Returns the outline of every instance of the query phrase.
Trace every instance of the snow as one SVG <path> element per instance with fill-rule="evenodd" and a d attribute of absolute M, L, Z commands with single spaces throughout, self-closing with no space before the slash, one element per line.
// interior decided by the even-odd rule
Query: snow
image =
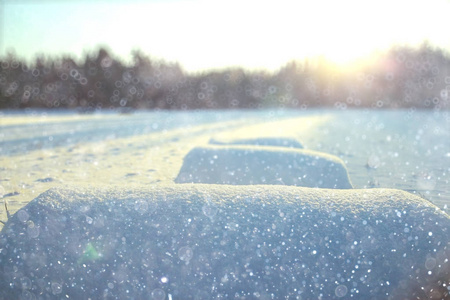
<path fill-rule="evenodd" d="M 246 145 L 267 146 L 286 147 L 291 148 L 295 148 L 302 149 L 303 145 L 298 141 L 294 138 L 267 137 L 242 138 L 238 138 L 224 139 L 217 138 L 213 138 L 210 140 L 210 144 L 223 145 Z"/>
<path fill-rule="evenodd" d="M 400 299 L 404 298 L 443 299 L 448 296 L 450 226 L 448 212 L 450 201 L 450 115 L 448 111 L 422 111 L 408 110 L 386 111 L 356 110 L 343 111 L 323 110 L 293 111 L 227 111 L 104 113 L 80 115 L 68 111 L 0 112 L 0 196 L 12 214 L 0 235 L 0 299 L 68 298 L 150 299 L 276 299 L 286 297 L 302 299 Z M 196 159 L 189 159 L 190 153 L 211 154 L 221 160 L 225 148 L 236 166 L 252 156 L 269 158 L 265 172 L 286 181 L 290 179 L 290 167 L 300 157 L 319 157 L 326 161 L 338 161 L 350 179 L 354 189 L 322 189 L 273 184 L 269 185 L 182 184 L 174 182 L 186 163 L 197 169 Z M 0 220 L 7 221 L 3 202 L 0 211 Z M 304 148 L 284 146 L 297 140 Z"/>
<path fill-rule="evenodd" d="M 183 164 L 175 182 L 180 183 L 210 183 L 240 185 L 261 184 L 294 185 L 299 186 L 325 188 L 336 188 L 343 189 L 352 188 L 344 163 L 338 157 L 315 151 L 294 149 L 282 147 L 256 146 L 228 146 L 206 146 L 193 148 L 186 156 Z"/>
<path fill-rule="evenodd" d="M 442 281 L 449 278 L 450 217 L 425 200 L 404 191 L 388 189 L 339 190 L 270 185 L 239 186 L 206 184 L 173 184 L 129 189 L 106 188 L 98 189 L 52 189 L 42 194 L 23 208 L 9 220 L 0 237 L 0 298 L 37 297 L 59 297 L 73 299 L 101 298 L 116 299 L 132 298 L 183 299 L 225 299 L 234 298 L 257 299 L 287 298 L 316 299 L 320 294 L 323 299 L 351 298 L 356 299 L 410 299 L 425 293 L 437 293 L 443 298 L 447 290 Z"/>
<path fill-rule="evenodd" d="M 138 186 L 172 183 L 177 176 L 187 153 L 195 147 L 208 145 L 211 139 L 230 140 L 269 137 L 292 138 L 301 142 L 305 149 L 322 152 L 339 157 L 345 163 L 354 188 L 396 188 L 419 194 L 443 209 L 450 207 L 450 151 L 450 116 L 448 111 L 420 111 L 404 110 L 388 111 L 354 110 L 344 111 L 322 110 L 292 111 L 285 110 L 249 111 L 222 111 L 170 112 L 141 112 L 129 114 L 107 113 L 98 113 L 83 115 L 65 111 L 58 112 L 52 111 L 0 112 L 0 189 L 8 201 L 10 211 L 14 212 L 50 187 L 79 185 Z"/>

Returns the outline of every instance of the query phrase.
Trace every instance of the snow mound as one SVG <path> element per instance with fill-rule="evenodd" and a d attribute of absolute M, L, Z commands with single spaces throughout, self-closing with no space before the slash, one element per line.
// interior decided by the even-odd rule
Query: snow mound
<path fill-rule="evenodd" d="M 301 149 L 293 149 L 277 147 L 235 146 L 205 146 L 193 148 L 185 157 L 183 165 L 175 181 L 177 183 L 198 183 L 244 185 L 266 184 L 277 185 L 289 185 L 309 187 L 347 189 L 352 188 L 347 170 L 342 160 L 334 156 L 319 152 Z"/>
<path fill-rule="evenodd" d="M 384 189 L 356 190 L 318 189 L 274 185 L 242 186 L 187 184 L 174 184 L 138 190 L 101 189 L 81 190 L 51 189 L 36 198 L 10 218 L 0 234 L 0 299 L 275 299 L 448 299 L 450 271 L 450 217 L 428 202 L 404 191 Z"/>
<path fill-rule="evenodd" d="M 258 138 L 236 138 L 226 139 L 216 138 L 212 138 L 209 143 L 216 145 L 246 145 L 263 146 L 267 146 L 284 147 L 301 149 L 304 148 L 302 144 L 298 140 L 294 138 L 282 137 L 260 137 Z"/>

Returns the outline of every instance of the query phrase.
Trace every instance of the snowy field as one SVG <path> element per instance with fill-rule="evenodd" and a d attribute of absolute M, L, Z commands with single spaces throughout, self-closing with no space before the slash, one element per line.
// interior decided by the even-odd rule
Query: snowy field
<path fill-rule="evenodd" d="M 195 147 L 207 145 L 211 139 L 224 139 L 237 136 L 252 138 L 268 136 L 277 136 L 298 139 L 306 149 L 318 151 L 337 156 L 345 163 L 354 188 L 394 188 L 418 194 L 448 212 L 450 207 L 450 114 L 447 110 L 442 112 L 405 110 L 391 111 L 353 110 L 345 111 L 322 110 L 303 111 L 210 111 L 188 112 L 138 112 L 130 114 L 103 113 L 85 114 L 63 111 L 2 112 L 0 116 L 0 194 L 8 201 L 9 209 L 13 213 L 44 191 L 52 187 L 90 186 L 97 187 L 101 185 L 129 187 L 173 183 L 182 165 L 184 156 Z M 1 218 L 6 219 L 5 211 L 1 210 Z"/>
<path fill-rule="evenodd" d="M 6 223 L 0 235 L 0 299 L 58 299 L 62 298 L 85 299 L 413 299 L 448 299 L 450 291 L 449 177 L 450 169 L 450 113 L 429 111 L 311 110 L 307 111 L 225 111 L 108 113 L 78 114 L 71 112 L 3 112 L 0 121 L 0 194 L 8 206 L 9 220 L 2 204 L 1 219 Z"/>

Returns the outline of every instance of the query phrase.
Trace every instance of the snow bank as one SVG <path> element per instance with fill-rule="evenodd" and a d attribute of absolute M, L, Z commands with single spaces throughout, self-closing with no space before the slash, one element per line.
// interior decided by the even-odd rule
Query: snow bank
<path fill-rule="evenodd" d="M 244 145 L 265 146 L 269 146 L 284 147 L 301 149 L 304 148 L 302 144 L 298 140 L 294 138 L 284 137 L 260 137 L 258 138 L 231 138 L 227 139 L 219 138 L 212 138 L 209 143 L 217 145 Z"/>
<path fill-rule="evenodd" d="M 447 297 L 450 274 L 450 218 L 427 201 L 402 191 L 385 189 L 354 190 L 318 189 L 271 185 L 247 186 L 174 184 L 138 190 L 75 190 L 53 189 L 43 193 L 9 219 L 0 235 L 0 299 L 64 299 L 249 299 L 443 299 Z"/>
<path fill-rule="evenodd" d="M 180 183 L 201 183 L 243 185 L 261 184 L 290 185 L 309 187 L 347 189 L 352 187 L 347 171 L 342 160 L 334 156 L 323 153 L 308 150 L 277 147 L 237 146 L 206 146 L 194 148 L 187 154 L 175 182 Z"/>

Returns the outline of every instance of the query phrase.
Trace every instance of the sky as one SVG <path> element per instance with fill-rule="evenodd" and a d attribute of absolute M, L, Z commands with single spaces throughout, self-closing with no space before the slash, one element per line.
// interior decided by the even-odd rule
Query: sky
<path fill-rule="evenodd" d="M 81 59 L 86 52 L 96 51 L 99 46 L 105 46 L 116 56 L 129 61 L 132 49 L 138 49 L 154 58 L 160 58 L 170 62 L 179 62 L 186 71 L 197 71 L 237 66 L 249 69 L 261 69 L 276 70 L 294 59 L 301 60 L 307 57 L 322 57 L 338 64 L 344 64 L 362 59 L 371 54 L 388 49 L 392 45 L 417 45 L 427 41 L 432 45 L 450 50 L 449 24 L 447 20 L 450 10 L 450 0 L 295 0 L 152 0 L 0 0 L 0 58 L 13 48 L 19 57 L 31 60 L 38 54 L 52 55 L 69 54 Z"/>

